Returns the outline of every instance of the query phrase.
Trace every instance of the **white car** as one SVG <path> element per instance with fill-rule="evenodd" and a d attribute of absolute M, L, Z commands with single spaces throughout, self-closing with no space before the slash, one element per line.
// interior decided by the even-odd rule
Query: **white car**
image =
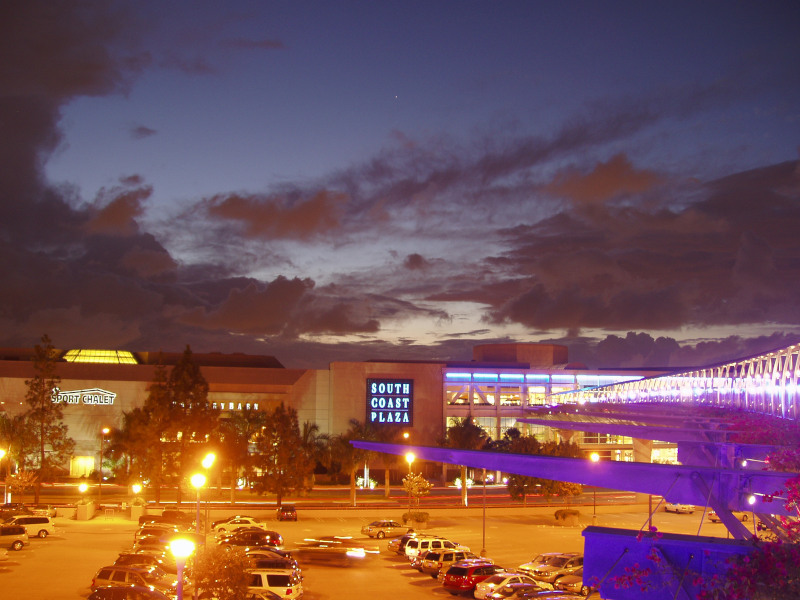
<path fill-rule="evenodd" d="M 427 537 L 421 536 L 409 540 L 404 549 L 405 555 L 409 561 L 421 553 L 434 550 L 461 550 L 469 552 L 470 550 L 468 547 L 460 545 L 448 540 L 437 536 L 433 536 Z"/>
<path fill-rule="evenodd" d="M 666 501 L 664 511 L 669 512 L 691 514 L 695 511 L 695 506 L 693 505 L 677 503 L 667 502 Z"/>
<path fill-rule="evenodd" d="M 252 517 L 241 516 L 243 517 L 237 517 L 215 527 L 215 532 L 218 536 L 233 532 L 241 528 L 254 527 L 266 530 L 268 526 L 266 522 L 260 521 Z"/>
<path fill-rule="evenodd" d="M 507 585 L 517 583 L 525 583 L 539 588 L 538 584 L 530 577 L 524 574 L 508 572 L 494 575 L 476 584 L 474 592 L 474 598 L 479 599 L 487 598 L 496 591 Z"/>

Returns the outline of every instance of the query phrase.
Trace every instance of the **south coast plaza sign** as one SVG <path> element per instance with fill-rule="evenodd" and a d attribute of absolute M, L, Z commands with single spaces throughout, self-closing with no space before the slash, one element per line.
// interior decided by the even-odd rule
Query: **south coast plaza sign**
<path fill-rule="evenodd" d="M 117 394 L 98 388 L 70 391 L 62 391 L 58 388 L 53 388 L 52 398 L 52 403 L 97 405 L 111 405 L 113 404 Z"/>
<path fill-rule="evenodd" d="M 413 380 L 389 379 L 367 379 L 367 408 L 368 422 L 372 424 L 392 424 L 413 425 Z"/>

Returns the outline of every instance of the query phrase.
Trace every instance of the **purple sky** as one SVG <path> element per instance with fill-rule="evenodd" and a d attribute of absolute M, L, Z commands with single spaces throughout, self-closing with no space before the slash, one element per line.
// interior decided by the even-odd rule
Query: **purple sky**
<path fill-rule="evenodd" d="M 572 360 L 598 366 L 681 366 L 715 362 L 787 345 L 800 340 L 800 34 L 800 3 L 788 2 L 474 2 L 100 1 L 12 0 L 0 4 L 0 346 L 31 347 L 46 332 L 60 348 L 103 348 L 240 352 L 274 355 L 288 367 L 324 367 L 331 361 L 373 358 L 469 360 L 475 343 L 514 341 L 568 344 Z"/>

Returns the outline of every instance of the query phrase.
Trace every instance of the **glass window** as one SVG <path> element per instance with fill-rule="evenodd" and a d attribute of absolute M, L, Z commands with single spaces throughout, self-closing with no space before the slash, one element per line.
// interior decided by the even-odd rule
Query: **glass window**
<path fill-rule="evenodd" d="M 477 385 L 474 389 L 473 403 L 476 405 L 495 405 L 496 386 L 492 385 Z"/>

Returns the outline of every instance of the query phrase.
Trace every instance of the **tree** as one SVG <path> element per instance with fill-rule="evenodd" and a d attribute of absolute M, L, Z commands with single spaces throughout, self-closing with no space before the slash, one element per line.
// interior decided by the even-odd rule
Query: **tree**
<path fill-rule="evenodd" d="M 164 482 L 164 466 L 165 446 L 172 418 L 173 410 L 168 391 L 166 368 L 161 364 L 160 359 L 155 368 L 154 377 L 148 388 L 148 395 L 142 408 L 133 410 L 129 415 L 128 425 L 131 429 L 131 435 L 138 450 L 140 472 L 142 477 L 148 479 L 155 492 L 155 501 L 160 502 L 161 487 Z"/>
<path fill-rule="evenodd" d="M 276 505 L 281 506 L 283 497 L 290 491 L 297 492 L 304 489 L 304 482 L 315 466 L 303 448 L 296 409 L 281 404 L 268 415 L 265 424 L 255 436 L 256 450 L 255 462 L 260 471 L 254 490 L 260 493 L 270 492 L 277 494 Z"/>
<path fill-rule="evenodd" d="M 188 475 L 188 466 L 196 456 L 194 445 L 207 443 L 209 435 L 216 430 L 218 423 L 218 413 L 210 409 L 208 402 L 208 384 L 201 372 L 198 364 L 194 361 L 190 347 L 187 345 L 181 358 L 170 372 L 166 385 L 166 389 L 169 405 L 170 420 L 167 429 L 167 433 L 172 441 L 172 456 L 178 481 L 177 503 L 180 504 L 182 497 L 182 485 Z"/>
<path fill-rule="evenodd" d="M 269 416 L 266 412 L 253 410 L 248 408 L 241 412 L 234 413 L 228 417 L 220 420 L 216 434 L 217 444 L 220 449 L 221 461 L 227 464 L 230 475 L 230 502 L 234 503 L 237 484 L 240 476 L 248 477 L 252 474 L 255 464 L 255 458 L 250 453 L 250 443 L 255 440 L 258 433 L 267 425 Z"/>
<path fill-rule="evenodd" d="M 36 485 L 38 478 L 34 472 L 21 470 L 8 478 L 7 483 L 8 487 L 12 494 L 20 494 L 20 502 L 24 503 L 24 499 L 25 491 L 32 488 Z"/>
<path fill-rule="evenodd" d="M 423 477 L 422 474 L 414 473 L 410 473 L 403 478 L 403 487 L 410 500 L 413 500 L 413 505 L 410 501 L 408 520 L 414 520 L 413 511 L 413 506 L 419 507 L 421 498 L 428 495 L 434 486 Z"/>
<path fill-rule="evenodd" d="M 211 546 L 205 545 L 199 553 L 196 559 L 196 566 L 197 584 L 203 595 L 220 600 L 245 600 L 248 596 L 248 560 L 244 552 L 238 548 L 227 550 L 220 546 Z"/>
<path fill-rule="evenodd" d="M 356 506 L 356 473 L 359 467 L 375 457 L 376 453 L 354 447 L 349 441 L 354 440 L 367 440 L 372 441 L 376 440 L 376 433 L 374 427 L 367 423 L 363 423 L 355 419 L 351 419 L 348 431 L 329 439 L 329 455 L 327 461 L 328 466 L 334 471 L 345 472 L 349 474 L 350 488 L 350 498 L 352 506 Z"/>
<path fill-rule="evenodd" d="M 56 372 L 57 353 L 46 333 L 34 348 L 35 356 L 33 363 L 35 374 L 33 378 L 25 382 L 27 387 L 26 402 L 30 408 L 24 415 L 25 426 L 36 440 L 36 467 L 35 503 L 39 503 L 41 487 L 44 480 L 52 478 L 63 466 L 73 453 L 75 443 L 68 435 L 68 428 L 63 422 L 63 407 L 61 403 L 53 402 L 54 391 L 60 383 L 60 378 Z"/>
<path fill-rule="evenodd" d="M 474 418 L 470 415 L 462 419 L 457 420 L 455 424 L 448 428 L 446 435 L 446 444 L 448 447 L 466 450 L 478 450 L 484 447 L 487 442 L 488 437 L 485 431 L 480 427 L 474 423 Z M 460 465 L 462 486 L 461 493 L 463 506 L 467 506 L 467 466 Z"/>
<path fill-rule="evenodd" d="M 324 461 L 325 447 L 325 438 L 319 434 L 319 426 L 306 420 L 303 424 L 301 435 L 301 447 L 306 455 L 310 463 L 314 465 L 314 469 L 308 474 L 304 483 L 304 491 L 309 491 L 313 489 L 314 481 L 314 471 L 318 463 Z"/>
<path fill-rule="evenodd" d="M 403 442 L 403 426 L 386 425 L 376 431 L 376 437 L 378 441 L 385 443 L 397 444 Z M 384 453 L 380 456 L 385 468 L 385 490 L 384 494 L 386 498 L 390 498 L 391 486 L 391 468 L 398 466 L 405 457 L 398 455 Z"/>

